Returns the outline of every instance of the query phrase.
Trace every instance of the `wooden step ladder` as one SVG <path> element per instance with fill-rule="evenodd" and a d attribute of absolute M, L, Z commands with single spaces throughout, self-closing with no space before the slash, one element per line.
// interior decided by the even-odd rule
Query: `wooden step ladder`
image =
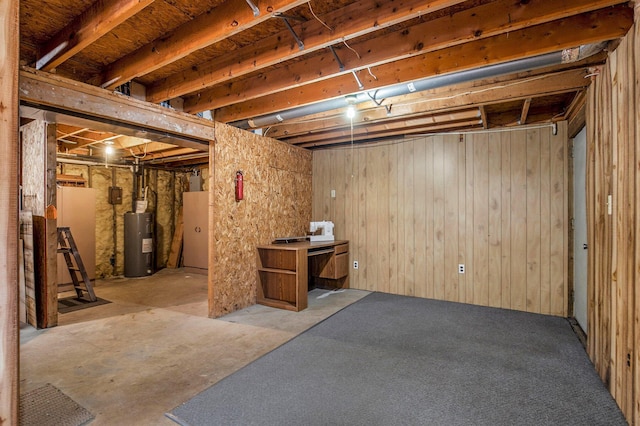
<path fill-rule="evenodd" d="M 63 253 L 73 284 L 75 290 L 79 299 L 83 299 L 85 290 L 89 301 L 93 302 L 97 300 L 90 280 L 88 276 L 69 227 L 57 227 L 58 241 L 57 253 Z"/>

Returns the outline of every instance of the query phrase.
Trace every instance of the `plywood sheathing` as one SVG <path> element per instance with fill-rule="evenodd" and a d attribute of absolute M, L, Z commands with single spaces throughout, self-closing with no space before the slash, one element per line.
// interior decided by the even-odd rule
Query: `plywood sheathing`
<path fill-rule="evenodd" d="M 216 141 L 214 151 L 213 196 L 213 214 L 214 260 L 213 271 L 210 270 L 211 290 L 210 316 L 217 317 L 256 303 L 257 276 L 256 263 L 256 245 L 267 243 L 278 237 L 304 234 L 311 216 L 312 156 L 311 152 L 225 125 L 216 124 Z M 244 200 L 235 202 L 234 181 L 238 169 L 244 173 Z"/>

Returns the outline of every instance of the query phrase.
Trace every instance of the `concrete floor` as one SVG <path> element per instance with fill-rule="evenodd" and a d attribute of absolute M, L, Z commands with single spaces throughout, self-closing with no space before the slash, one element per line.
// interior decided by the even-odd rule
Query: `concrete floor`
<path fill-rule="evenodd" d="M 59 315 L 59 327 L 39 331 L 25 325 L 21 330 L 20 359 L 20 390 L 25 392 L 51 383 L 96 416 L 91 425 L 175 425 L 164 414 L 238 369 L 277 347 L 344 307 L 365 296 L 368 292 L 350 289 L 334 292 L 316 289 L 309 293 L 309 308 L 298 313 L 256 305 L 215 320 L 207 318 L 207 276 L 185 273 L 182 269 L 172 270 L 164 269 L 150 277 L 129 279 L 119 278 L 98 281 L 95 287 L 96 295 L 113 303 Z"/>

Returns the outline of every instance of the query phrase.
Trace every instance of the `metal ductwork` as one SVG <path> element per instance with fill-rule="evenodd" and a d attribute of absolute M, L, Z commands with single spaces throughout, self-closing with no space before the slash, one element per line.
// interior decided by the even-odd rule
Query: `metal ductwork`
<path fill-rule="evenodd" d="M 232 122 L 227 124 L 243 129 L 268 127 L 292 119 L 340 108 L 373 100 L 379 102 L 387 98 L 400 96 L 415 92 L 419 92 L 452 85 L 545 67 L 578 61 L 601 51 L 607 43 L 581 46 L 580 47 L 523 59 L 433 77 L 429 77 L 411 82 L 398 84 L 374 90 L 362 92 L 346 97 L 341 97 L 261 116 L 251 119 Z"/>

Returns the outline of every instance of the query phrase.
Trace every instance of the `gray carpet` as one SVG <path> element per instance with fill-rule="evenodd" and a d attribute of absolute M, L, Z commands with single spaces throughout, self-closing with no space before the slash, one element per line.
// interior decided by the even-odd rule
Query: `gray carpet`
<path fill-rule="evenodd" d="M 373 293 L 348 307 L 194 397 L 166 415 L 179 424 L 188 425 L 562 425 L 626 425 L 624 417 L 598 377 L 583 348 L 566 319 L 505 310 L 377 293 Z"/>

